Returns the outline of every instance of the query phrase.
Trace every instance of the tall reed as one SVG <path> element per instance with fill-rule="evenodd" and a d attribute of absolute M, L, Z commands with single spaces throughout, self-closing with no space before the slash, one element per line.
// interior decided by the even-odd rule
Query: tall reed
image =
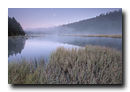
<path fill-rule="evenodd" d="M 96 46 L 87 45 L 85 48 L 79 48 L 65 49 L 64 47 L 60 47 L 58 48 L 53 52 L 52 53 L 49 60 L 49 63 L 46 64 L 46 67 L 43 66 L 43 64 L 39 64 L 37 67 L 33 67 L 36 65 L 25 61 L 24 61 L 20 63 L 15 63 L 13 62 L 8 65 L 9 73 L 9 83 L 12 84 L 37 84 L 122 84 L 122 52 L 111 48 Z"/>
<path fill-rule="evenodd" d="M 86 46 L 85 49 L 81 48 L 77 49 L 72 48 L 71 50 L 66 50 L 66 49 L 62 47 L 58 48 L 55 52 L 52 53 L 49 64 L 48 73 L 50 75 L 54 74 L 54 79 L 56 82 L 56 78 L 57 76 L 59 80 L 55 83 L 63 83 L 78 84 L 76 83 L 83 84 L 121 84 L 122 82 L 122 52 L 109 48 L 97 46 L 93 46 L 93 47 L 89 45 L 90 46 Z"/>

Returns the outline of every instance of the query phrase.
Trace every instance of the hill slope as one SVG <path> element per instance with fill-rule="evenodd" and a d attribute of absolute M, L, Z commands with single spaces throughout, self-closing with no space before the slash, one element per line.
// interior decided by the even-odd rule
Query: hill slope
<path fill-rule="evenodd" d="M 60 26 L 63 27 L 72 28 L 77 32 L 84 33 L 84 32 L 88 34 L 122 34 L 122 10 L 117 11 L 111 12 L 110 12 L 106 14 L 101 14 L 98 16 L 94 18 L 84 20 L 77 22 L 64 25 Z"/>
<path fill-rule="evenodd" d="M 29 31 L 26 30 L 26 33 L 29 34 L 52 34 L 56 35 L 59 34 L 57 35 L 62 34 L 122 34 L 122 10 L 118 10 L 120 11 L 109 12 L 105 14 L 100 14 L 100 15 L 93 18 L 88 19 L 79 21 L 80 22 L 75 22 L 67 24 L 61 25 L 56 27 L 46 28 L 32 29 L 32 32 L 31 30 Z"/>

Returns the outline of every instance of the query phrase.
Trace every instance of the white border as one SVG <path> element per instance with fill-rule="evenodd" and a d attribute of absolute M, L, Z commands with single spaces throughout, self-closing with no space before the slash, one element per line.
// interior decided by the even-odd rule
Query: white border
<path fill-rule="evenodd" d="M 0 34 L 1 49 L 1 53 L 0 55 L 2 59 L 1 60 L 0 72 L 1 72 L 0 76 L 1 84 L 0 83 L 1 90 L 6 92 L 11 91 L 11 92 L 18 91 L 30 92 L 37 91 L 50 91 L 61 92 L 61 91 L 65 92 L 72 91 L 76 92 L 83 91 L 83 92 L 90 91 L 95 92 L 93 91 L 100 92 L 111 92 L 109 91 L 120 92 L 120 91 L 127 92 L 130 88 L 130 66 L 130 58 L 128 57 L 130 54 L 130 48 L 129 50 L 130 45 L 129 41 L 130 37 L 130 33 L 128 24 L 129 19 L 128 16 L 130 16 L 129 11 L 129 4 L 128 0 L 1 0 L 0 3 L 0 25 L 1 31 L 0 29 L 1 35 Z M 7 36 L 8 30 L 7 32 L 8 28 L 8 8 L 122 8 L 122 10 L 125 15 L 125 26 L 124 24 L 125 30 L 125 35 L 126 43 L 124 48 L 126 49 L 125 54 L 126 56 L 124 57 L 126 61 L 122 61 L 125 62 L 124 69 L 126 70 L 124 75 L 125 83 L 124 87 L 112 87 L 104 88 L 103 86 L 98 88 L 99 87 L 90 87 L 86 85 L 86 89 L 85 87 L 80 87 L 76 88 L 76 86 L 71 88 L 72 87 L 66 88 L 50 88 L 41 87 L 33 88 L 15 88 L 8 84 L 8 58 L 7 60 L 8 54 L 8 34 Z"/>

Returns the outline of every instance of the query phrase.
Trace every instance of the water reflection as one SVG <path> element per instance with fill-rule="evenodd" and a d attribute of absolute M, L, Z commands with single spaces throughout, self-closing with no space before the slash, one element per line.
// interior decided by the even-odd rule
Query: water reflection
<path fill-rule="evenodd" d="M 13 56 L 14 53 L 15 55 L 19 53 L 20 55 L 21 53 L 21 52 L 24 48 L 26 39 L 24 38 L 8 38 L 8 58 L 11 54 Z"/>
<path fill-rule="evenodd" d="M 85 37 L 71 36 L 52 36 L 48 35 L 48 36 L 43 37 L 45 38 L 41 37 L 37 38 L 31 38 L 34 40 L 38 40 L 49 41 L 62 43 L 66 44 L 70 44 L 84 47 L 85 46 L 89 44 L 90 45 L 97 45 L 109 47 L 119 50 L 122 50 L 122 38 L 115 38 L 101 37 Z"/>
<path fill-rule="evenodd" d="M 15 56 L 14 53 L 11 57 L 11 54 L 8 59 L 10 61 L 18 60 L 22 59 L 22 57 L 26 59 L 27 60 L 31 60 L 35 59 L 37 60 L 41 58 L 45 60 L 45 62 L 49 60 L 49 57 L 53 50 L 54 51 L 55 51 L 57 47 L 64 46 L 62 47 L 68 48 L 77 47 L 78 49 L 78 46 L 71 45 L 67 44 L 63 44 L 63 43 L 56 42 L 45 40 L 43 40 L 38 37 L 39 38 L 30 38 L 26 40 L 26 45 L 25 43 L 24 49 L 20 47 L 18 48 L 21 48 L 18 54 L 17 52 Z M 21 45 L 16 45 L 19 46 Z"/>
<path fill-rule="evenodd" d="M 13 61 L 17 59 L 17 60 L 22 58 L 20 57 L 23 57 L 28 60 L 36 58 L 34 59 L 38 59 L 43 58 L 47 61 L 48 61 L 49 57 L 53 50 L 54 51 L 55 51 L 57 47 L 64 46 L 62 47 L 69 48 L 75 47 L 79 48 L 79 46 L 84 46 L 88 44 L 91 45 L 98 45 L 103 46 L 110 47 L 120 50 L 122 50 L 122 39 L 120 38 L 114 38 L 98 37 L 82 37 L 66 36 L 46 36 L 44 37 L 31 37 L 26 40 L 25 38 L 9 38 L 8 41 L 8 52 L 9 50 L 8 59 L 9 61 Z"/>

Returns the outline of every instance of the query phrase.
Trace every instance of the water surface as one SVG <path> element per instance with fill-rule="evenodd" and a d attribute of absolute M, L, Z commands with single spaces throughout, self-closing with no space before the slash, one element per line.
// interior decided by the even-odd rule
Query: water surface
<path fill-rule="evenodd" d="M 90 45 L 97 45 L 109 47 L 119 50 L 122 50 L 122 38 L 115 38 L 99 37 L 85 37 L 69 36 L 57 36 L 47 35 L 49 36 L 41 37 L 29 37 L 28 39 L 24 38 L 8 38 L 8 61 L 12 61 L 21 59 L 21 57 L 25 58 L 26 60 L 35 59 L 33 58 L 38 59 L 43 58 L 47 61 L 48 60 L 50 55 L 52 51 L 56 50 L 56 48 L 62 46 L 66 48 L 70 48 L 71 49 L 73 47 L 80 48 L 78 47 L 83 47 L 89 44 Z"/>

